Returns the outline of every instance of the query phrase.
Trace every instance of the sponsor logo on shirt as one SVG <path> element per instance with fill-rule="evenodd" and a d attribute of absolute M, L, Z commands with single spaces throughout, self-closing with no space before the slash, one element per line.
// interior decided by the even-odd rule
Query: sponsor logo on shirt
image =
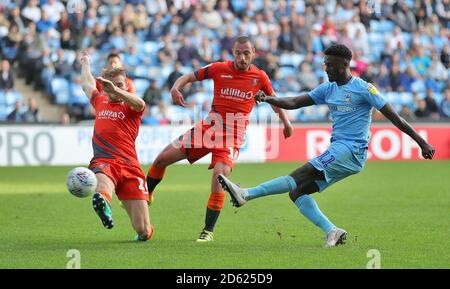
<path fill-rule="evenodd" d="M 235 98 L 244 100 L 248 100 L 253 98 L 253 93 L 252 91 L 244 92 L 238 89 L 234 88 L 222 88 L 220 92 L 221 96 L 225 98 Z"/>
<path fill-rule="evenodd" d="M 100 119 L 107 119 L 114 120 L 118 119 L 122 120 L 125 118 L 125 114 L 122 112 L 113 111 L 109 110 L 103 110 L 99 112 L 98 111 L 97 118 Z"/>
<path fill-rule="evenodd" d="M 368 90 L 371 94 L 376 95 L 380 94 L 379 93 L 375 86 L 371 84 L 368 85 Z"/>
<path fill-rule="evenodd" d="M 356 111 L 356 107 L 345 106 L 341 105 L 329 105 L 329 109 L 332 111 L 336 111 L 345 113 L 352 112 Z"/>
<path fill-rule="evenodd" d="M 351 94 L 349 93 L 348 92 L 345 96 L 345 102 L 347 103 L 351 103 L 352 99 L 351 98 Z"/>
<path fill-rule="evenodd" d="M 228 74 L 221 74 L 221 78 L 233 79 L 233 76 Z"/>

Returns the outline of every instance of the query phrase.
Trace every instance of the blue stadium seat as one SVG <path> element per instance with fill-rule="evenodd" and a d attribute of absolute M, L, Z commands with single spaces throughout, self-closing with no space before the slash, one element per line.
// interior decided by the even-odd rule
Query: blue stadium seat
<path fill-rule="evenodd" d="M 134 76 L 136 77 L 143 78 L 152 78 L 149 75 L 149 68 L 147 66 L 143 65 L 138 65 L 140 66 L 137 66 L 134 72 Z"/>
<path fill-rule="evenodd" d="M 298 72 L 294 67 L 286 66 L 282 66 L 281 68 L 280 66 L 278 73 L 279 71 L 279 77 L 282 79 L 284 79 L 289 76 L 297 75 L 298 73 Z"/>
<path fill-rule="evenodd" d="M 69 84 L 67 80 L 64 78 L 57 77 L 57 78 L 52 79 L 51 84 L 51 91 L 54 97 L 56 105 L 57 104 L 67 104 L 69 100 L 70 96 Z"/>
<path fill-rule="evenodd" d="M 10 110 L 7 106 L 1 105 L 0 106 L 0 121 L 5 121 L 6 119 L 6 118 L 10 112 Z"/>
<path fill-rule="evenodd" d="M 16 101 L 20 101 L 24 99 L 23 98 L 22 96 L 19 92 L 12 90 L 14 91 L 9 91 L 5 93 L 5 98 L 7 107 L 8 106 L 12 106 L 14 105 Z"/>
<path fill-rule="evenodd" d="M 137 95 L 141 97 L 142 98 L 145 92 L 149 86 L 150 85 L 150 81 L 146 79 L 134 79 L 133 81 L 135 86 Z"/>

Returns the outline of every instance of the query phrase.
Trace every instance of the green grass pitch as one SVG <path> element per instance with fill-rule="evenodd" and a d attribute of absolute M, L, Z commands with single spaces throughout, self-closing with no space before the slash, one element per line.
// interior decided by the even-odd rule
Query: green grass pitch
<path fill-rule="evenodd" d="M 91 207 L 90 198 L 80 199 L 71 196 L 65 189 L 65 177 L 71 167 L 52 167 L 0 168 L 0 268 L 65 268 L 70 259 L 66 253 L 71 249 L 79 249 L 82 268 L 365 268 L 372 256 L 368 256 L 368 250 L 375 249 L 380 252 L 381 268 L 450 268 L 450 161 L 420 161 L 416 162 L 369 162 L 361 173 L 339 182 L 321 194 L 313 194 L 323 212 L 336 224 L 350 232 L 346 245 L 330 249 L 322 248 L 324 234 L 302 216 L 286 194 L 257 199 L 238 209 L 231 206 L 228 197 L 215 231 L 215 242 L 198 244 L 194 242 L 203 226 L 206 202 L 209 195 L 211 172 L 203 165 L 179 165 L 168 168 L 165 178 L 156 191 L 155 202 L 151 207 L 151 218 L 156 230 L 153 241 L 144 243 L 132 243 L 134 235 L 125 211 L 121 209 L 117 200 L 112 203 L 116 226 L 111 230 L 104 229 Z M 230 179 L 247 187 L 290 172 L 300 165 L 295 163 L 270 164 L 238 164 Z"/>

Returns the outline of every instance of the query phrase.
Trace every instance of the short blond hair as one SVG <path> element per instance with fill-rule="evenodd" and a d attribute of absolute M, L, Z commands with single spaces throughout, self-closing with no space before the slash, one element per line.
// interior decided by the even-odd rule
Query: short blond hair
<path fill-rule="evenodd" d="M 120 67 L 113 67 L 115 68 L 107 69 L 103 72 L 103 77 L 110 79 L 115 77 L 119 75 L 127 76 L 127 69 Z"/>

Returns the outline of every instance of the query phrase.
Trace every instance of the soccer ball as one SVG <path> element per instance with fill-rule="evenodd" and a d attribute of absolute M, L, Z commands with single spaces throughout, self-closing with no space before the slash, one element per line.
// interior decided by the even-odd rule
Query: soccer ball
<path fill-rule="evenodd" d="M 84 198 L 89 196 L 96 190 L 97 184 L 97 179 L 94 173 L 90 170 L 84 167 L 77 167 L 70 171 L 67 176 L 66 184 L 69 192 L 73 195 L 80 198 Z"/>

